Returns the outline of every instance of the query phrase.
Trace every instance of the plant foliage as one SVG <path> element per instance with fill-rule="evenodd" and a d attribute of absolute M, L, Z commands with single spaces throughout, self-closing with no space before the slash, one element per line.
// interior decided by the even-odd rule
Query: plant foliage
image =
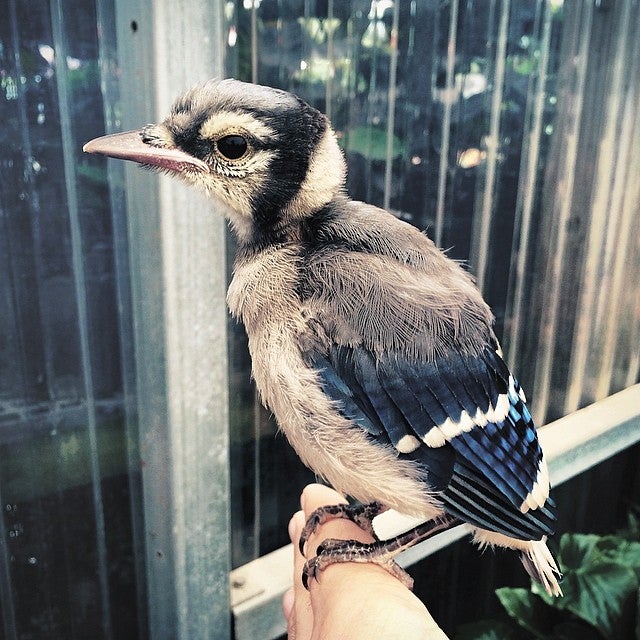
<path fill-rule="evenodd" d="M 496 594 L 509 620 L 485 620 L 461 627 L 455 636 L 456 640 L 510 640 L 515 637 L 521 640 L 539 639 L 550 640 L 597 640 L 640 639 L 640 524 L 636 515 L 630 514 L 628 528 L 615 535 L 565 534 L 561 538 L 558 559 L 563 576 L 562 587 L 564 597 L 556 598 L 548 595 L 537 583 L 532 583 L 531 590 L 505 587 L 496 590 Z"/>

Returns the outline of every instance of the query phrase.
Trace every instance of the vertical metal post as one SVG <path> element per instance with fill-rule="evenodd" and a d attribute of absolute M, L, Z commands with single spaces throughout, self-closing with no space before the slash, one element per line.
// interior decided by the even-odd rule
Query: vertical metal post
<path fill-rule="evenodd" d="M 510 0 L 502 0 L 501 5 L 494 70 L 489 130 L 486 140 L 487 156 L 484 183 L 479 221 L 474 226 L 478 229 L 474 235 L 471 261 L 476 278 L 476 284 L 480 291 L 484 292 L 486 283 L 487 271 L 490 259 L 490 247 L 492 220 L 495 206 L 494 197 L 495 186 L 499 167 L 500 131 L 506 62 L 506 55 L 510 8 Z"/>
<path fill-rule="evenodd" d="M 390 68 L 389 77 L 388 96 L 385 163 L 383 206 L 386 209 L 390 209 L 392 175 L 393 165 L 393 145 L 395 125 L 396 88 L 397 78 L 398 54 L 399 20 L 399 16 L 400 2 L 395 2 L 393 8 L 393 18 L 390 41 Z"/>
<path fill-rule="evenodd" d="M 544 305 L 545 313 L 540 330 L 540 354 L 536 363 L 534 375 L 534 384 L 536 392 L 535 409 L 540 425 L 545 422 L 549 407 L 552 388 L 552 372 L 556 347 L 557 326 L 559 321 L 563 265 L 567 259 L 567 233 L 574 191 L 575 172 L 574 171 L 577 155 L 587 68 L 590 52 L 590 38 L 593 14 L 593 6 L 587 2 L 581 11 L 576 11 L 575 30 L 571 35 L 574 54 L 572 97 L 574 107 L 564 135 L 560 173 L 558 180 L 560 190 L 554 198 L 554 213 L 553 244 L 550 244 L 550 253 L 545 277 L 549 285 L 544 294 Z"/>
<path fill-rule="evenodd" d="M 325 29 L 327 36 L 327 48 L 328 72 L 325 85 L 325 114 L 330 121 L 332 117 L 333 85 L 335 74 L 334 29 L 333 23 L 334 15 L 334 4 L 333 0 L 328 0 L 327 9 L 327 18 L 325 22 Z"/>
<path fill-rule="evenodd" d="M 258 25 L 257 14 L 258 4 L 256 0 L 252 0 L 250 12 L 251 36 L 251 83 L 258 84 L 258 40 L 259 36 L 258 31 Z"/>
<path fill-rule="evenodd" d="M 448 168 L 451 122 L 453 105 L 448 96 L 452 95 L 455 84 L 455 62 L 457 43 L 457 32 L 459 0 L 452 0 L 450 7 L 450 16 L 447 51 L 446 75 L 445 98 L 442 126 L 442 137 L 438 178 L 437 202 L 436 207 L 436 216 L 434 228 L 434 243 L 441 248 L 443 241 Z"/>
<path fill-rule="evenodd" d="M 617 22 L 616 47 L 612 50 L 610 90 L 604 108 L 604 127 L 598 150 L 591 215 L 585 245 L 585 254 L 582 280 L 579 295 L 581 313 L 577 314 L 571 357 L 571 364 L 564 410 L 568 413 L 580 407 L 589 378 L 597 378 L 598 391 L 594 398 L 599 399 L 608 394 L 614 351 L 610 341 L 608 351 L 603 348 L 607 342 L 602 338 L 618 335 L 613 329 L 619 318 L 613 303 L 619 299 L 623 270 L 618 272 L 621 278 L 617 282 L 610 279 L 616 268 L 624 266 L 625 250 L 624 239 L 628 236 L 619 232 L 619 225 L 626 227 L 630 223 L 623 208 L 624 196 L 630 192 L 627 176 L 631 173 L 629 156 L 636 142 L 633 137 L 634 121 L 636 110 L 632 101 L 637 84 L 629 80 L 636 77 L 639 69 L 637 58 L 640 47 L 638 39 L 634 37 L 634 11 L 631 3 L 621 3 Z"/>
<path fill-rule="evenodd" d="M 174 181 L 127 166 L 126 181 L 137 375 L 137 401 L 144 502 L 145 538 L 150 636 L 152 640 L 221 639 L 230 637 L 228 573 L 230 567 L 228 449 L 227 357 L 225 294 L 225 223 L 203 196 Z M 123 128 L 137 128 L 166 114 L 175 96 L 196 82 L 223 74 L 222 4 L 216 2 L 179 0 L 168 4 L 147 0 L 115 0 L 121 84 Z"/>
<path fill-rule="evenodd" d="M 129 507 L 131 515 L 131 524 L 136 593 L 136 605 L 139 638 L 147 638 L 147 618 L 145 540 L 143 515 L 144 506 L 139 468 L 140 456 L 136 399 L 136 385 L 130 267 L 125 196 L 123 191 L 125 163 L 115 160 L 108 162 L 108 175 L 118 312 L 125 432 L 129 473 Z M 99 64 L 101 71 L 105 133 L 114 133 L 120 129 L 120 88 L 118 74 L 112 73 L 118 66 L 115 7 L 113 0 L 96 0 L 96 13 L 98 33 Z"/>
<path fill-rule="evenodd" d="M 528 107 L 531 111 L 531 117 L 527 117 L 526 121 L 531 123 L 523 153 L 520 172 L 521 176 L 516 207 L 516 215 L 514 239 L 512 247 L 512 265 L 510 271 L 509 296 L 507 306 L 510 321 L 505 329 L 507 353 L 507 363 L 513 371 L 518 367 L 517 357 L 522 339 L 522 329 L 525 310 L 525 281 L 526 269 L 533 249 L 531 240 L 538 168 L 543 133 L 542 129 L 545 105 L 551 42 L 552 12 L 547 2 L 539 2 L 537 10 L 541 12 L 542 32 L 539 47 L 539 70 L 529 90 Z"/>

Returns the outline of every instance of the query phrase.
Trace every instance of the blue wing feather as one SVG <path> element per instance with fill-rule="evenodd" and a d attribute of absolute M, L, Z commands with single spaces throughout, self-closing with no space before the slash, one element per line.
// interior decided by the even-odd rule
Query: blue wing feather
<path fill-rule="evenodd" d="M 444 509 L 476 526 L 524 539 L 535 539 L 552 532 L 554 505 L 549 499 L 542 508 L 521 513 L 520 507 L 535 484 L 542 453 L 536 437 L 535 428 L 519 388 L 502 359 L 490 344 L 479 356 L 464 356 L 460 354 L 437 358 L 435 362 L 417 362 L 396 352 L 376 356 L 362 347 L 333 346 L 326 355 L 307 354 L 307 361 L 318 370 L 326 394 L 343 406 L 343 413 L 379 441 L 395 445 L 409 433 L 423 442 L 430 431 L 446 423 L 454 430 L 466 411 L 466 423 L 459 433 L 449 432 L 444 446 L 421 445 L 410 453 L 398 453 L 402 457 L 416 461 L 424 470 L 425 480 L 433 490 L 439 491 Z M 508 403 L 505 415 L 497 415 L 496 410 L 500 397 L 504 411 L 507 396 Z M 484 417 L 486 424 L 472 424 L 469 418 Z"/>
<path fill-rule="evenodd" d="M 483 413 L 488 410 L 490 402 L 489 396 L 482 393 L 482 388 L 473 387 L 473 378 L 469 373 L 466 363 L 463 358 L 455 356 L 449 359 L 440 358 L 437 368 L 443 382 L 457 399 L 459 403 L 470 416 L 474 416 L 479 408 Z"/>
<path fill-rule="evenodd" d="M 345 379 L 338 374 L 332 364 L 325 358 L 316 353 L 306 362 L 317 370 L 322 380 L 325 393 L 340 405 L 344 416 L 354 421 L 367 432 L 375 436 L 380 436 L 385 430 L 371 406 L 363 404 L 362 400 L 356 401 L 355 396 L 362 398 L 367 396 L 355 386 L 355 381 L 351 379 Z"/>
<path fill-rule="evenodd" d="M 518 507 L 523 501 L 531 487 L 527 487 L 511 466 L 511 461 L 506 461 L 496 454 L 493 445 L 484 430 L 476 428 L 468 433 L 463 433 L 451 440 L 451 445 L 485 477 L 489 479 L 513 505 Z"/>
<path fill-rule="evenodd" d="M 388 375 L 387 370 L 382 362 L 378 369 L 378 374 L 382 384 L 387 392 L 391 400 L 399 409 L 417 437 L 422 438 L 431 427 L 435 426 L 436 422 L 423 405 L 420 398 L 415 394 L 411 386 L 405 383 L 405 381 L 399 376 Z M 444 415 L 444 411 L 440 407 L 441 415 Z"/>
<path fill-rule="evenodd" d="M 391 442 L 396 446 L 402 438 L 410 433 L 410 428 L 401 412 L 386 392 L 377 375 L 375 362 L 372 355 L 363 349 L 354 350 L 354 366 L 355 376 L 361 387 L 371 403 Z"/>
<path fill-rule="evenodd" d="M 420 424 L 412 425 L 420 437 L 426 434 L 430 427 L 443 422 L 448 415 L 446 410 L 443 406 L 442 400 L 435 395 L 432 390 L 424 385 L 418 372 L 407 360 L 385 356 L 380 361 L 378 369 L 384 380 L 394 382 L 398 385 L 406 385 L 411 392 L 413 398 L 417 399 L 422 409 L 429 417 L 429 421 L 420 430 Z"/>

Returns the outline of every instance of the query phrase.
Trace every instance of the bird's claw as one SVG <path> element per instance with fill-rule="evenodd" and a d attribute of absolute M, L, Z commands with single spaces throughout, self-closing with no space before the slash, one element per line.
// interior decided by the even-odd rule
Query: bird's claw
<path fill-rule="evenodd" d="M 309 580 L 310 578 L 314 579 L 318 582 L 320 570 L 319 565 L 319 557 L 315 555 L 315 557 L 306 562 L 303 568 L 302 577 L 302 583 L 305 589 L 309 591 Z"/>
<path fill-rule="evenodd" d="M 368 563 L 375 564 L 383 568 L 400 581 L 410 590 L 413 586 L 413 579 L 391 558 L 384 542 L 365 543 L 354 540 L 326 539 L 318 547 L 316 551 L 317 555 L 312 558 L 305 563 L 302 574 L 302 584 L 308 591 L 310 579 L 319 580 L 319 574 L 331 565 L 345 562 Z"/>
<path fill-rule="evenodd" d="M 365 548 L 371 546 L 354 540 L 325 539 L 316 549 L 316 555 L 307 561 L 303 567 L 302 580 L 305 589 L 309 590 L 309 580 L 314 579 L 318 582 L 320 573 L 330 565 L 345 562 L 355 561 L 354 553 L 357 548 L 361 556 L 365 552 Z"/>
<path fill-rule="evenodd" d="M 382 540 L 376 539 L 372 544 L 353 540 L 326 539 L 318 546 L 317 555 L 306 563 L 303 573 L 303 583 L 308 589 L 309 577 L 313 577 L 317 580 L 320 572 L 332 564 L 343 562 L 372 563 L 379 565 L 401 581 L 407 588 L 411 589 L 413 585 L 413 580 L 394 560 L 395 556 L 418 543 L 461 523 L 457 517 L 443 515 L 420 524 L 414 528 L 388 540 Z M 315 511 L 309 519 L 311 528 L 326 511 L 321 509 L 318 515 Z M 340 515 L 332 517 L 345 517 L 352 519 L 348 514 L 347 505 L 342 505 L 337 511 Z M 335 511 L 336 507 L 329 508 Z M 375 502 L 373 509 L 377 508 Z"/>
<path fill-rule="evenodd" d="M 362 505 L 353 505 L 345 504 L 329 505 L 321 507 L 312 512 L 306 522 L 300 536 L 299 545 L 300 554 L 304 554 L 305 545 L 312 534 L 323 524 L 331 520 L 338 519 L 347 519 L 354 523 L 377 540 L 379 540 L 372 526 L 372 520 L 385 510 L 382 504 L 377 502 L 373 502 Z"/>

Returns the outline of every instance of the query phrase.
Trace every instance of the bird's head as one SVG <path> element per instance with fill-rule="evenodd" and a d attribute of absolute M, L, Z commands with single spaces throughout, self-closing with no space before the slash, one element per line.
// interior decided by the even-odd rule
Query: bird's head
<path fill-rule="evenodd" d="M 100 137 L 86 144 L 84 151 L 135 161 L 145 166 L 161 170 L 199 187 L 225 204 L 232 224 L 241 235 L 260 229 L 278 229 L 311 214 L 329 202 L 342 190 L 345 176 L 345 162 L 327 118 L 296 96 L 281 90 L 227 79 L 202 83 L 189 90 L 175 102 L 168 116 L 159 124 L 148 125 L 141 130 Z"/>

